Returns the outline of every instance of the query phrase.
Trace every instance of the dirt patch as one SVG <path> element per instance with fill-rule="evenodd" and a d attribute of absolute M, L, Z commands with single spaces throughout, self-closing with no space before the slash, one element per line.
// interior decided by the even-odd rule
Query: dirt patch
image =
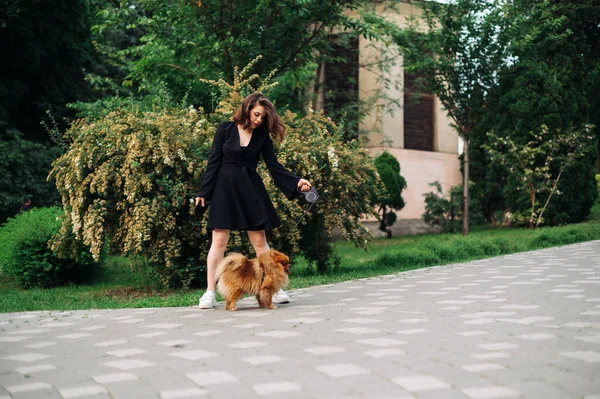
<path fill-rule="evenodd" d="M 148 287 L 118 287 L 116 288 L 107 289 L 100 291 L 98 291 L 93 294 L 94 297 L 102 297 L 107 299 L 122 300 L 127 300 L 144 298 L 149 297 L 158 297 L 163 298 L 167 297 L 173 293 L 173 291 L 158 291 Z"/>

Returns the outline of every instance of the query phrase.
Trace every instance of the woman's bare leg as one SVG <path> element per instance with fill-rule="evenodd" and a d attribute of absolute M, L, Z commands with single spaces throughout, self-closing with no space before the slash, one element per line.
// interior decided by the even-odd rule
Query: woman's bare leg
<path fill-rule="evenodd" d="M 216 267 L 224 257 L 225 250 L 227 246 L 230 234 L 230 230 L 220 230 L 214 229 L 212 235 L 212 240 L 210 249 L 207 258 L 207 291 L 215 291 L 216 286 L 215 275 Z"/>
<path fill-rule="evenodd" d="M 258 231 L 247 231 L 248 237 L 253 247 L 257 257 L 264 252 L 268 251 L 270 249 L 266 238 L 266 234 L 264 230 Z"/>

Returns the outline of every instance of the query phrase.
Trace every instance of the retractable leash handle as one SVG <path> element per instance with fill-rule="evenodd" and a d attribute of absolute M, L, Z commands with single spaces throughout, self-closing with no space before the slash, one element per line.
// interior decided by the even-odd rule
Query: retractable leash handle
<path fill-rule="evenodd" d="M 298 191 L 305 196 L 306 201 L 312 203 L 316 202 L 316 201 L 319 197 L 317 190 L 313 187 L 311 187 L 308 191 L 304 192 L 297 188 Z"/>

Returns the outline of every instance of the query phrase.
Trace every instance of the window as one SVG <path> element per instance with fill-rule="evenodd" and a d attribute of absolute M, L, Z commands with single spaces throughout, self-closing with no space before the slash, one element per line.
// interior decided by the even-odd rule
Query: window
<path fill-rule="evenodd" d="M 323 107 L 327 115 L 328 115 L 338 122 L 343 116 L 347 132 L 347 137 L 352 138 L 357 138 L 358 134 L 358 82 L 359 60 L 359 40 L 357 36 L 352 34 L 342 34 L 338 35 L 331 35 L 330 38 L 332 53 L 336 60 L 328 63 L 325 66 L 323 87 L 324 95 L 324 102 Z"/>
<path fill-rule="evenodd" d="M 404 79 L 405 88 L 404 99 L 404 148 L 408 149 L 426 151 L 434 151 L 434 136 L 435 132 L 434 125 L 434 96 L 430 93 L 425 93 L 417 88 L 415 82 L 419 75 L 404 72 Z"/>

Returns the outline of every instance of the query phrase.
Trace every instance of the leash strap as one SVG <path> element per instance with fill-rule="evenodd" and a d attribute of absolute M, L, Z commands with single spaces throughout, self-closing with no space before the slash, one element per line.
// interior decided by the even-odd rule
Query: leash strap
<path fill-rule="evenodd" d="M 315 201 L 311 203 L 311 204 L 304 212 L 296 223 L 294 227 L 295 228 L 297 228 L 301 221 L 306 215 L 314 205 L 317 202 Z"/>

